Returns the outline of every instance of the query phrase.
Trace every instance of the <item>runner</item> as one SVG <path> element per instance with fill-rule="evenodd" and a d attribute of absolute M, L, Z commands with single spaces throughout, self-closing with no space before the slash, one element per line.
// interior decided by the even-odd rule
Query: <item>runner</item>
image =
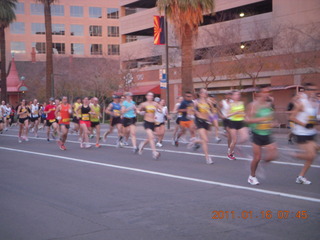
<path fill-rule="evenodd" d="M 98 103 L 98 98 L 94 97 L 92 101 L 94 103 L 92 104 L 91 105 L 91 110 L 90 114 L 91 128 L 96 130 L 96 142 L 95 146 L 96 148 L 100 148 L 101 147 L 99 143 L 100 139 L 100 126 L 101 112 L 101 108 L 99 104 Z"/>
<path fill-rule="evenodd" d="M 173 112 L 173 114 L 176 114 L 176 125 L 173 133 L 172 144 L 175 145 L 175 141 L 177 133 L 180 131 L 180 120 L 182 116 L 182 112 L 181 114 L 178 110 L 181 104 L 181 102 L 185 99 L 181 96 L 177 98 L 178 102 L 175 105 Z"/>
<path fill-rule="evenodd" d="M 230 136 L 231 138 L 230 147 L 228 150 L 228 154 L 227 156 L 229 160 L 236 160 L 236 158 L 234 155 L 234 150 L 237 143 L 237 142 L 241 143 L 245 142 L 248 138 L 248 131 L 244 124 L 245 112 L 244 102 L 240 101 L 241 95 L 239 91 L 234 91 L 233 93 L 232 91 L 231 99 L 234 101 L 230 103 L 230 108 L 229 113 L 227 116 L 229 119 L 228 124 Z M 241 137 L 239 141 L 238 140 L 238 135 L 237 137 L 238 132 Z"/>
<path fill-rule="evenodd" d="M 252 185 L 258 185 L 259 182 L 256 176 L 256 171 L 259 163 L 261 159 L 262 152 L 262 148 L 266 148 L 266 156 L 264 160 L 268 162 L 274 160 L 278 156 L 277 150 L 277 146 L 274 142 L 271 135 L 271 129 L 274 124 L 273 122 L 274 112 L 270 102 L 268 102 L 270 87 L 261 87 L 258 93 L 256 98 L 253 102 L 248 105 L 246 115 L 246 122 L 249 123 L 252 131 L 253 161 L 252 159 L 250 170 L 251 168 L 251 173 L 248 178 L 248 183 Z"/>
<path fill-rule="evenodd" d="M 60 105 L 56 107 L 55 115 L 60 117 L 59 118 L 60 136 L 60 140 L 57 142 L 61 150 L 66 150 L 65 143 L 67 139 L 69 128 L 70 130 L 70 116 L 72 112 L 72 108 L 70 104 L 69 105 L 68 100 L 66 96 L 64 96 L 63 98 L 62 96 L 62 101 Z"/>
<path fill-rule="evenodd" d="M 141 156 L 143 149 L 147 143 L 149 143 L 152 150 L 152 157 L 157 160 L 160 156 L 160 154 L 161 153 L 157 152 L 154 140 L 154 134 L 153 134 L 155 127 L 155 115 L 157 110 L 161 111 L 162 109 L 159 104 L 154 101 L 154 95 L 152 92 L 148 92 L 146 96 L 146 101 L 140 104 L 138 108 L 137 107 L 137 112 L 140 113 L 142 112 L 144 116 L 144 127 L 147 135 L 147 139 L 140 143 L 139 148 L 139 153 Z"/>
<path fill-rule="evenodd" d="M 228 91 L 225 95 L 225 99 L 221 100 L 219 104 L 219 107 L 220 111 L 218 111 L 218 113 L 223 122 L 224 130 L 227 138 L 228 148 L 229 149 L 230 149 L 231 137 L 230 135 L 229 122 L 228 116 L 227 116 L 230 110 L 230 103 L 232 102 L 231 97 L 231 93 L 229 92 Z"/>
<path fill-rule="evenodd" d="M 186 92 L 185 95 L 184 99 L 181 103 L 180 108 L 179 106 L 178 112 L 182 114 L 182 115 L 179 122 L 180 126 L 180 131 L 177 136 L 175 140 L 175 146 L 177 147 L 179 144 L 179 138 L 183 136 L 186 132 L 187 128 L 189 130 L 191 137 L 191 141 L 195 141 L 195 128 L 193 120 L 194 120 L 194 104 L 192 100 L 193 97 L 191 92 Z"/>
<path fill-rule="evenodd" d="M 0 108 L 2 111 L 3 117 L 2 121 L 3 119 L 4 126 L 4 130 L 7 131 L 6 127 L 7 123 L 6 107 L 6 102 L 4 101 L 2 101 L 1 104 Z"/>
<path fill-rule="evenodd" d="M 46 103 L 45 101 L 43 104 L 43 105 L 40 106 L 39 114 L 41 118 L 40 123 L 43 125 L 38 124 L 41 126 L 39 126 L 39 130 L 41 129 L 45 130 L 44 129 L 47 123 L 46 122 L 47 115 L 46 114 L 44 110 L 47 104 Z"/>
<path fill-rule="evenodd" d="M 219 136 L 219 124 L 218 119 L 219 121 L 218 112 L 218 105 L 214 94 L 211 94 L 209 100 L 210 100 L 212 104 L 211 105 L 213 106 L 213 110 L 211 114 L 210 115 L 210 121 L 212 125 L 213 123 L 215 133 L 215 137 L 216 143 L 217 143 L 221 142 L 221 138 Z"/>
<path fill-rule="evenodd" d="M 50 142 L 50 135 L 51 125 L 53 129 L 53 131 L 51 135 L 54 140 L 57 134 L 59 126 L 57 121 L 56 118 L 55 113 L 56 109 L 56 105 L 54 105 L 54 98 L 50 98 L 49 100 L 49 104 L 45 106 L 44 112 L 47 116 L 46 122 L 47 126 L 47 141 Z"/>
<path fill-rule="evenodd" d="M 76 102 L 73 105 L 73 120 L 72 120 L 74 124 L 74 127 L 71 132 L 75 132 L 81 134 L 79 133 L 80 127 L 80 123 L 79 123 L 81 116 L 80 110 L 77 111 L 77 110 L 81 104 L 81 98 L 77 97 L 79 98 L 76 98 Z"/>
<path fill-rule="evenodd" d="M 136 117 L 136 107 L 135 103 L 132 99 L 132 93 L 128 92 L 126 93 L 125 94 L 125 101 L 123 101 L 121 111 L 123 115 L 123 119 L 124 135 L 129 135 L 130 133 L 134 153 L 138 153 L 138 149 L 136 141 L 136 128 L 135 124 L 137 120 Z"/>
<path fill-rule="evenodd" d="M 4 122 L 3 118 L 4 114 L 4 110 L 0 107 L 0 132 L 2 135 L 4 127 Z"/>
<path fill-rule="evenodd" d="M 165 121 L 168 119 L 170 119 L 170 117 L 168 114 L 168 109 L 166 105 L 165 107 L 165 100 L 163 99 L 159 100 L 161 99 L 158 97 L 156 97 L 155 100 L 159 105 L 160 109 L 157 110 L 155 114 L 155 135 L 157 136 L 158 140 L 156 144 L 156 147 L 161 147 L 163 146 L 162 142 L 165 134 Z"/>
<path fill-rule="evenodd" d="M 7 103 L 5 109 L 5 117 L 6 115 L 5 123 L 5 129 L 3 130 L 8 131 L 8 129 L 11 125 L 11 107 L 9 103 Z"/>
<path fill-rule="evenodd" d="M 207 90 L 203 89 L 200 89 L 199 94 L 199 98 L 194 102 L 195 108 L 195 122 L 198 134 L 199 134 L 200 138 L 200 140 L 196 140 L 193 142 L 198 144 L 201 143 L 202 145 L 205 156 L 206 162 L 208 164 L 213 164 L 213 161 L 209 155 L 208 150 L 208 133 L 210 129 L 211 124 L 210 121 L 210 115 L 214 112 L 214 108 L 213 104 L 208 98 Z"/>
<path fill-rule="evenodd" d="M 90 148 L 91 146 L 89 142 L 88 133 L 89 135 L 89 128 L 91 127 L 90 116 L 90 112 L 94 112 L 90 108 L 88 96 L 83 99 L 83 104 L 80 105 L 76 111 L 79 111 L 80 109 L 81 115 L 80 126 L 81 130 L 80 141 L 80 147 L 83 148 Z"/>
<path fill-rule="evenodd" d="M 304 166 L 300 172 L 299 176 L 296 179 L 296 183 L 301 184 L 311 184 L 311 181 L 307 180 L 305 176 L 307 172 L 315 158 L 317 154 L 319 147 L 316 142 L 317 129 L 316 131 L 315 126 L 317 123 L 316 117 L 317 111 L 317 107 L 315 95 L 318 89 L 316 86 L 308 82 L 305 86 L 305 91 L 306 97 L 300 98 L 295 102 L 295 105 L 290 117 L 290 120 L 295 123 L 294 127 L 292 131 L 299 147 L 303 151 L 292 155 L 299 159 L 305 160 Z"/>
<path fill-rule="evenodd" d="M 39 105 L 37 99 L 34 99 L 33 103 L 32 103 L 30 108 L 31 112 L 30 123 L 31 121 L 30 128 L 33 133 L 34 131 L 35 137 L 38 137 L 38 133 L 39 117 Z"/>
<path fill-rule="evenodd" d="M 103 138 L 104 141 L 106 141 L 108 135 L 113 132 L 114 127 L 116 126 L 118 134 L 117 147 L 122 147 L 123 145 L 123 129 L 121 115 L 121 111 L 120 96 L 114 95 L 113 95 L 113 102 L 109 104 L 105 111 L 107 113 L 106 114 L 110 115 L 110 127 L 108 131 L 104 133 Z"/>
<path fill-rule="evenodd" d="M 18 107 L 17 112 L 19 120 L 19 127 L 18 140 L 20 144 L 23 141 L 21 140 L 29 141 L 28 138 L 28 131 L 29 117 L 30 110 L 26 105 L 26 100 L 23 99 L 21 102 L 21 105 Z M 23 136 L 23 132 L 24 130 L 24 134 Z"/>

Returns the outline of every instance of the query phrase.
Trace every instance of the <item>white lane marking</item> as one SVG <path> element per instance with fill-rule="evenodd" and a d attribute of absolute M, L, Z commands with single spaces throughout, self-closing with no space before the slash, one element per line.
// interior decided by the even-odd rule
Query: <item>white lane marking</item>
<path fill-rule="evenodd" d="M 161 152 L 165 152 L 179 154 L 183 154 L 196 156 L 200 156 L 204 157 L 204 154 L 202 153 L 188 152 L 173 150 L 165 149 L 157 149 L 157 151 Z M 270 164 L 278 164 L 283 165 L 294 166 L 303 167 L 304 165 L 305 164 L 288 162 L 276 161 L 271 161 Z M 251 158 L 237 157 L 237 162 L 238 160 L 245 161 L 250 161 L 253 159 Z M 226 159 L 226 156 L 220 155 L 208 154 L 212 157 Z M 118 148 L 117 147 L 116 145 L 109 144 L 105 144 L 101 143 L 100 145 L 102 146 L 106 146 Z M 29 139 L 42 140 L 48 140 L 45 138 L 43 138 L 29 137 Z M 79 144 L 79 142 L 77 141 L 67 140 L 68 143 Z M 309 167 L 316 168 L 320 168 L 320 165 L 312 165 Z M 17 136 L 5 134 L 1 134 L 4 136 L 13 137 L 17 137 Z M 152 151 L 152 149 L 150 148 L 144 148 L 144 150 Z M 133 147 L 128 147 L 124 146 L 123 148 L 133 149 L 131 148 Z M 55 140 L 51 140 L 51 142 L 55 142 Z"/>
<path fill-rule="evenodd" d="M 0 149 L 10 151 L 30 154 L 60 159 L 64 160 L 84 163 L 89 164 L 102 166 L 112 168 L 125 170 L 137 172 L 171 178 L 189 181 L 209 184 L 236 189 L 240 189 L 245 190 L 261 193 L 278 196 L 307 201 L 320 203 L 320 199 L 316 198 L 280 192 L 273 191 L 247 187 L 231 184 L 195 178 L 188 177 L 177 175 L 160 172 L 153 171 L 136 168 L 122 166 L 97 162 L 74 158 L 56 155 L 48 154 L 17 149 L 12 148 L 0 147 Z"/>

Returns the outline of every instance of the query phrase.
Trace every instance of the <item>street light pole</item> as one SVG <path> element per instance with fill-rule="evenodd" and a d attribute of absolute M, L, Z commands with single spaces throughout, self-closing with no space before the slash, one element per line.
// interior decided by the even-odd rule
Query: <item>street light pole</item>
<path fill-rule="evenodd" d="M 169 88 L 169 49 L 168 34 L 168 30 L 167 13 L 167 6 L 165 9 L 164 21 L 165 29 L 165 45 L 166 69 L 166 81 L 167 85 L 166 90 L 166 99 L 168 111 L 169 114 L 170 112 L 170 105 Z M 167 122 L 167 128 L 170 129 L 170 119 L 168 119 Z"/>

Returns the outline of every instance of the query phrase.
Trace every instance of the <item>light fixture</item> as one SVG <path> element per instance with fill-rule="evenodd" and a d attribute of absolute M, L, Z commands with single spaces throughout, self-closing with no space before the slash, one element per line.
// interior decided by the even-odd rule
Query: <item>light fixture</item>
<path fill-rule="evenodd" d="M 245 47 L 244 43 L 243 45 L 242 43 L 240 46 L 241 49 L 244 49 Z"/>
<path fill-rule="evenodd" d="M 245 16 L 245 15 L 242 11 L 239 15 L 241 18 Z"/>

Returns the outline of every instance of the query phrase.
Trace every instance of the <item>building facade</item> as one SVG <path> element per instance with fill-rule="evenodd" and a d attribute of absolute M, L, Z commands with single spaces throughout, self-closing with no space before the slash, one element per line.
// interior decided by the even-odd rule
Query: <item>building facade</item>
<path fill-rule="evenodd" d="M 241 89 L 245 101 L 250 101 L 256 86 L 267 84 L 272 87 L 277 110 L 283 112 L 298 86 L 306 82 L 313 82 L 319 86 L 320 68 L 320 32 L 318 26 L 320 22 L 320 0 L 239 0 L 235 1 L 215 0 L 215 15 L 205 15 L 194 44 L 193 78 L 195 89 L 206 88 L 211 92 L 219 95 L 231 89 Z M 121 60 L 122 68 L 132 72 L 135 87 L 142 86 L 153 86 L 159 82 L 159 71 L 165 68 L 165 47 L 153 44 L 153 15 L 160 15 L 156 7 L 156 0 L 120 0 L 120 9 Z M 181 95 L 180 56 L 179 43 L 169 21 L 169 54 L 170 78 L 169 82 L 170 104 L 173 107 L 176 98 Z"/>
<path fill-rule="evenodd" d="M 53 46 L 53 54 L 66 56 L 70 55 L 87 58 L 94 57 L 119 57 L 120 52 L 119 21 L 119 2 L 116 0 L 100 1 L 102 0 L 59 0 L 51 6 L 52 22 Z M 46 49 L 45 44 L 45 30 L 43 5 L 33 0 L 19 0 L 16 10 L 16 21 L 9 26 L 6 30 L 6 42 L 7 56 L 14 54 L 16 61 L 31 61 L 32 52 L 35 52 L 37 61 L 44 61 Z"/>

